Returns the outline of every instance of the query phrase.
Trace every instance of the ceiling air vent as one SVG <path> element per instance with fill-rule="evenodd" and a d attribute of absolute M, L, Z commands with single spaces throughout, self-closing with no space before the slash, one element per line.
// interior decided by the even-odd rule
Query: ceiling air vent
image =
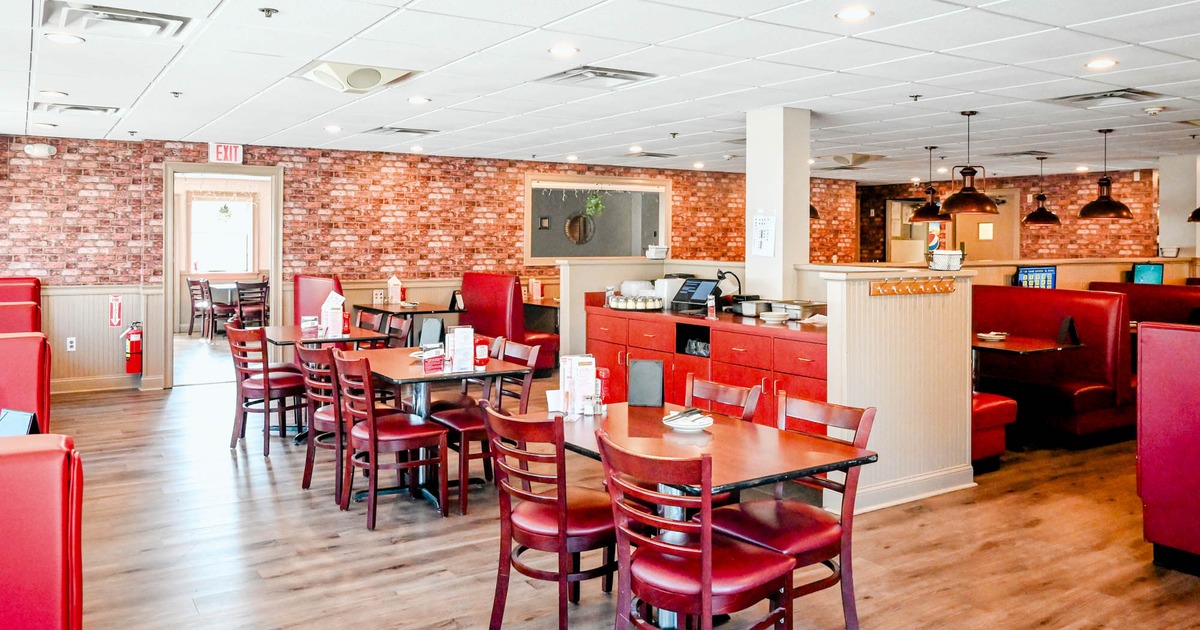
<path fill-rule="evenodd" d="M 67 30 L 76 33 L 135 39 L 172 39 L 181 37 L 191 22 L 188 17 L 138 11 L 129 9 L 57 0 L 45 0 L 43 26 Z"/>
<path fill-rule="evenodd" d="M 581 66 L 542 78 L 537 81 L 565 85 L 603 89 L 612 89 L 658 77 L 654 74 L 641 72 L 591 66 Z"/>
<path fill-rule="evenodd" d="M 1045 157 L 1053 155 L 1052 153 L 1046 151 L 1036 150 L 1026 150 L 1024 151 L 1008 152 L 989 154 L 993 157 Z"/>
<path fill-rule="evenodd" d="M 301 69 L 296 75 L 340 92 L 354 94 L 364 94 L 379 88 L 393 84 L 416 75 L 415 71 L 402 69 L 368 66 L 322 61 L 316 61 Z"/>
<path fill-rule="evenodd" d="M 78 105 L 59 103 L 54 103 L 34 102 L 33 111 L 59 114 L 114 115 L 119 113 L 120 109 L 116 107 L 85 105 Z"/>
<path fill-rule="evenodd" d="M 1163 95 L 1148 91 L 1129 88 L 1122 88 L 1108 91 L 1068 96 L 1044 100 L 1044 102 L 1068 106 L 1088 108 L 1135 103 L 1161 98 Z"/>
<path fill-rule="evenodd" d="M 439 130 L 425 129 L 382 126 L 362 132 L 366 134 L 381 135 L 410 136 L 415 136 L 439 133 Z"/>
<path fill-rule="evenodd" d="M 860 170 L 864 168 L 866 164 L 885 159 L 882 155 L 853 153 L 848 155 L 834 155 L 829 158 L 840 166 L 819 168 L 815 170 L 827 171 L 842 170 Z"/>

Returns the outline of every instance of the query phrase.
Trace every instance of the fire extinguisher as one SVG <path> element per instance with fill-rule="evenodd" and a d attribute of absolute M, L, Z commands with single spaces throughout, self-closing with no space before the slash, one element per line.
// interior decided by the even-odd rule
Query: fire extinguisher
<path fill-rule="evenodd" d="M 124 339 L 125 351 L 125 366 L 127 374 L 136 374 L 142 372 L 142 340 L 143 334 L 142 327 L 140 322 L 134 322 L 120 335 Z"/>

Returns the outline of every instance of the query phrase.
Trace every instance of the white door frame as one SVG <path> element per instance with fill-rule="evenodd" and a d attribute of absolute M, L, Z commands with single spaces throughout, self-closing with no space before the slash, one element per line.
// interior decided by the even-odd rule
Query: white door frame
<path fill-rule="evenodd" d="M 254 166 L 202 163 L 165 162 L 164 167 L 163 269 L 164 295 L 163 319 L 161 326 L 163 336 L 164 360 L 163 388 L 172 388 L 174 378 L 174 365 L 173 338 L 177 316 L 176 293 L 179 286 L 175 279 L 177 268 L 175 261 L 175 223 L 177 210 L 174 206 L 174 180 L 176 173 L 207 173 L 248 175 L 270 177 L 272 181 L 272 192 L 269 249 L 269 280 L 273 289 L 270 293 L 271 324 L 275 324 L 282 313 L 282 229 L 283 207 L 283 166 Z"/>

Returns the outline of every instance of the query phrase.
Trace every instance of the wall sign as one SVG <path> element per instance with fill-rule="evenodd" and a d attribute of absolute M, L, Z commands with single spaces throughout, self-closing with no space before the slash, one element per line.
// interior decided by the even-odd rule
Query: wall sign
<path fill-rule="evenodd" d="M 120 327 L 122 320 L 122 296 L 118 295 L 111 295 L 109 299 L 109 327 Z"/>
<path fill-rule="evenodd" d="M 214 163 L 243 164 L 243 146 L 238 144 L 213 143 L 209 143 L 209 162 Z"/>

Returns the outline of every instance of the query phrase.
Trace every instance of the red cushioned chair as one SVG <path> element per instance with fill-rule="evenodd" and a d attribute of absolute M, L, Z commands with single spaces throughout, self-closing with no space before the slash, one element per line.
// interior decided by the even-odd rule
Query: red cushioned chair
<path fill-rule="evenodd" d="M 0 304 L 0 333 L 12 333 L 41 332 L 41 313 L 39 305 L 34 302 L 9 302 Z"/>
<path fill-rule="evenodd" d="M 240 282 L 236 282 L 235 307 L 238 319 L 245 325 L 264 326 L 269 325 L 269 283 L 265 281 L 253 282 Z"/>
<path fill-rule="evenodd" d="M 616 539 L 608 496 L 601 491 L 566 485 L 563 419 L 560 415 L 543 421 L 517 419 L 498 412 L 486 400 L 479 403 L 486 417 L 486 429 L 494 456 L 500 495 L 500 556 L 490 629 L 502 629 L 510 575 L 513 568 L 530 578 L 558 582 L 558 627 L 563 630 L 568 627 L 568 602 L 579 603 L 579 581 L 603 577 L 603 590 L 610 593 L 616 564 L 613 558 L 613 548 Z M 524 556 L 530 550 L 557 555 L 557 570 L 540 569 L 528 564 Z M 591 569 L 581 570 L 580 554 L 587 551 L 603 549 L 603 563 Z"/>
<path fill-rule="evenodd" d="M 33 302 L 41 305 L 41 283 L 39 278 L 33 277 L 9 277 L 0 279 L 0 302 Z"/>
<path fill-rule="evenodd" d="M 50 434 L 0 438 L 0 505 L 5 506 L 6 515 L 0 522 L 0 627 L 27 630 L 79 630 L 82 626 L 81 512 L 83 489 L 82 463 L 70 436 Z"/>
<path fill-rule="evenodd" d="M 792 627 L 792 573 L 797 562 L 787 555 L 747 543 L 714 531 L 715 512 L 712 505 L 712 460 L 708 452 L 687 460 L 641 455 L 614 445 L 602 429 L 596 433 L 617 530 L 619 566 L 619 591 L 615 627 L 653 628 L 635 602 L 685 615 L 687 626 L 711 629 L 713 614 L 727 614 L 743 610 L 765 599 L 769 601 L 769 612 L 755 622 L 754 628 Z M 663 486 L 698 488 L 699 494 L 665 493 Z M 696 513 L 695 519 L 672 519 L 671 514 Z"/>
<path fill-rule="evenodd" d="M 36 412 L 40 433 L 50 433 L 50 391 L 51 351 L 46 335 L 40 333 L 16 333 L 0 334 L 0 356 L 5 358 L 4 368 L 0 370 L 0 408 L 31 412 Z"/>
<path fill-rule="evenodd" d="M 382 407 L 375 399 L 369 359 L 346 360 L 341 350 L 333 350 L 336 374 L 339 382 L 343 421 L 349 428 L 349 447 L 343 472 L 341 507 L 348 510 L 352 487 L 354 469 L 363 469 L 368 475 L 368 529 L 375 529 L 379 474 L 383 470 L 408 471 L 410 497 L 416 498 L 418 491 L 418 468 L 432 466 L 437 467 L 439 504 L 442 517 L 447 516 L 447 432 L 445 428 L 399 409 Z M 396 456 L 395 463 L 380 462 L 380 455 L 393 452 Z"/>
<path fill-rule="evenodd" d="M 776 484 L 776 499 L 745 502 L 713 510 L 713 527 L 719 532 L 792 557 L 800 569 L 820 564 L 831 570 L 830 574 L 792 589 L 792 598 L 799 597 L 840 583 L 846 628 L 853 630 L 858 628 L 852 569 L 852 526 L 860 467 L 853 467 L 845 475 L 844 481 L 838 482 L 823 475 L 795 480 L 805 486 L 841 493 L 840 516 L 810 504 L 782 498 L 782 484 Z M 859 409 L 799 398 L 791 398 L 781 391 L 779 395 L 778 420 L 780 429 L 809 433 L 828 440 L 850 444 L 858 448 L 866 447 L 875 414 L 875 408 Z M 841 440 L 806 430 L 813 424 L 852 431 L 851 440 Z"/>
<path fill-rule="evenodd" d="M 227 324 L 226 329 L 235 368 L 238 405 L 230 445 L 230 449 L 236 447 L 238 439 L 245 436 L 247 414 L 252 413 L 263 414 L 263 455 L 269 457 L 270 433 L 271 429 L 270 412 L 274 409 L 279 413 L 279 431 L 281 438 L 286 436 L 286 410 L 294 411 L 296 428 L 300 431 L 302 410 L 305 393 L 304 377 L 299 373 L 280 369 L 267 361 L 267 353 L 265 331 L 261 328 L 245 329 Z"/>
<path fill-rule="evenodd" d="M 999 466 L 999 459 L 1006 451 L 1006 426 L 1016 420 L 1018 408 L 1015 400 L 1000 395 L 981 392 L 972 392 L 972 461 L 979 469 L 993 469 Z"/>
<path fill-rule="evenodd" d="M 335 462 L 335 502 L 340 504 L 342 489 L 342 472 L 345 438 L 343 427 L 339 391 L 331 349 L 326 347 L 311 348 L 300 345 L 295 348 L 302 369 L 307 400 L 308 434 L 305 465 L 302 480 L 302 489 L 310 487 L 317 449 L 333 450 Z"/>
<path fill-rule="evenodd" d="M 541 347 L 537 370 L 553 369 L 556 365 L 559 346 L 559 336 L 552 333 L 529 331 L 525 330 L 524 306 L 521 294 L 519 277 L 513 274 L 503 274 L 468 272 L 463 275 L 461 292 L 466 311 L 459 315 L 459 324 L 472 326 L 477 333 L 491 337 L 502 336 L 509 340 Z"/>
<path fill-rule="evenodd" d="M 191 317 L 189 320 L 189 326 L 188 335 L 194 334 L 194 324 L 196 319 L 200 317 L 202 325 L 201 335 L 204 339 L 208 337 L 208 318 L 209 306 L 204 297 L 203 291 L 199 279 L 186 278 L 186 281 L 189 293 L 191 304 Z"/>
<path fill-rule="evenodd" d="M 207 313 L 205 327 L 205 337 L 211 342 L 214 337 L 218 320 L 224 320 L 228 326 L 236 316 L 236 310 L 233 305 L 223 302 L 217 302 L 213 299 L 210 282 L 206 279 L 199 279 L 198 281 L 201 291 L 201 300 L 207 304 Z"/>

